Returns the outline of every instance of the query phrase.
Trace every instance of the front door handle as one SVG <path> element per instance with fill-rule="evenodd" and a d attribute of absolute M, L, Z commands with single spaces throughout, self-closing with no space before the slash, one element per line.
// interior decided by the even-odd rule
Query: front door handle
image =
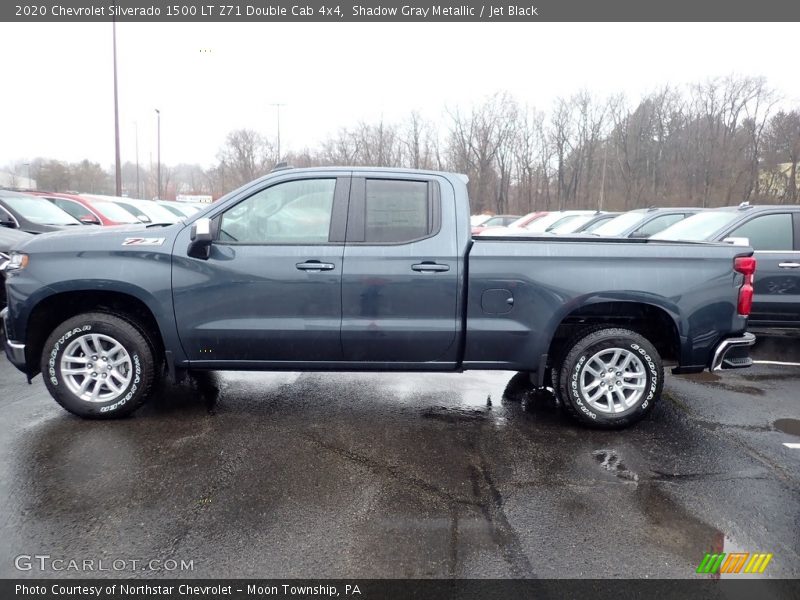
<path fill-rule="evenodd" d="M 442 272 L 449 271 L 450 266 L 445 264 L 440 264 L 432 262 L 424 262 L 412 265 L 412 270 L 420 272 Z"/>
<path fill-rule="evenodd" d="M 310 260 L 305 262 L 296 264 L 296 268 L 299 270 L 316 272 L 323 271 L 329 271 L 334 269 L 335 265 L 331 263 L 326 263 L 315 260 Z"/>
<path fill-rule="evenodd" d="M 784 262 L 777 265 L 781 268 L 800 268 L 800 263 L 794 262 Z"/>

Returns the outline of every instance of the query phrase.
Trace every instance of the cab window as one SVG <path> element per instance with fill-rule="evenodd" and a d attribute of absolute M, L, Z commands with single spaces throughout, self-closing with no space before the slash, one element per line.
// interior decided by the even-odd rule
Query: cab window
<path fill-rule="evenodd" d="M 328 242 L 336 182 L 335 178 L 325 179 L 307 179 L 283 182 L 256 193 L 225 212 L 222 216 L 219 231 L 219 241 L 244 244 L 323 244 Z"/>

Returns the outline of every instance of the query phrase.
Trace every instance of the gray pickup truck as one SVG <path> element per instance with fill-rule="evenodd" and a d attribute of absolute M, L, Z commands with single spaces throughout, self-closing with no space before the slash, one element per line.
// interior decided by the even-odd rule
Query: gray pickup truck
<path fill-rule="evenodd" d="M 750 366 L 749 349 L 755 338 L 746 331 L 755 265 L 752 249 L 729 245 L 622 239 L 531 238 L 471 238 L 466 178 L 453 174 L 412 170 L 327 168 L 278 170 L 227 195 L 202 212 L 172 225 L 127 226 L 41 235 L 22 245 L 6 267 L 8 306 L 4 312 L 6 356 L 30 379 L 40 372 L 51 395 L 68 411 L 90 419 L 129 415 L 152 395 L 155 381 L 165 374 L 178 381 L 189 369 L 240 370 L 460 371 L 471 369 L 529 371 L 533 385 L 555 388 L 566 410 L 582 423 L 615 428 L 637 422 L 655 406 L 663 386 L 663 360 L 682 373 Z"/>

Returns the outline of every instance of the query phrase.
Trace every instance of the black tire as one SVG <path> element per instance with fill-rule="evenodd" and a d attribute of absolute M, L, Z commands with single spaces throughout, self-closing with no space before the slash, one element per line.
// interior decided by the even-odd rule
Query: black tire
<path fill-rule="evenodd" d="M 68 411 L 83 418 L 96 419 L 118 418 L 131 414 L 150 398 L 154 383 L 158 376 L 158 366 L 154 348 L 143 332 L 123 317 L 107 313 L 93 312 L 72 317 L 55 328 L 44 344 L 41 361 L 41 370 L 47 389 L 56 401 Z M 122 383 L 108 376 L 108 381 L 122 389 L 117 393 L 106 388 L 106 395 L 114 395 L 106 400 L 99 398 L 93 400 L 81 398 L 70 386 L 81 383 L 92 375 L 79 373 L 67 381 L 68 375 L 62 372 L 62 358 L 71 345 L 81 339 L 92 344 L 91 335 L 99 335 L 101 342 L 108 349 L 111 345 L 109 339 L 120 344 L 130 359 L 118 368 L 128 383 Z M 99 366 L 94 375 L 105 376 L 101 371 L 104 367 L 102 363 L 104 350 L 97 353 Z M 98 384 L 89 381 L 88 385 L 94 389 Z M 87 369 L 93 362 L 89 355 Z M 76 363 L 73 372 L 79 368 L 80 363 Z M 73 352 L 81 352 L 75 345 Z"/>
<path fill-rule="evenodd" d="M 600 428 L 622 428 L 637 422 L 643 418 L 652 410 L 662 391 L 664 378 L 662 361 L 657 351 L 647 339 L 635 332 L 620 328 L 606 328 L 585 333 L 569 344 L 561 368 L 559 378 L 559 396 L 563 407 L 572 417 L 584 424 Z M 638 378 L 635 374 L 623 377 L 603 370 L 602 381 L 591 373 L 590 367 L 599 363 L 587 364 L 596 357 L 601 361 L 605 351 L 613 355 L 615 350 L 621 350 L 620 360 L 624 360 L 629 354 L 634 357 L 627 373 L 639 373 Z M 643 384 L 641 393 L 634 402 L 635 390 L 624 390 L 612 391 L 615 384 L 632 377 Z M 604 395 L 592 404 L 590 394 L 582 389 L 595 384 L 605 386 L 607 376 L 609 394 Z M 618 393 L 631 401 L 630 406 L 626 406 L 619 399 Z M 612 405 L 617 412 L 611 412 Z M 582 386 L 588 381 L 590 385 Z"/>

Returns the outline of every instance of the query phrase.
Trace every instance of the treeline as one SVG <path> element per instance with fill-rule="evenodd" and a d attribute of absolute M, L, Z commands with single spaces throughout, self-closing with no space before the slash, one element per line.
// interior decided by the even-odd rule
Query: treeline
<path fill-rule="evenodd" d="M 568 98 L 559 98 L 547 112 L 522 104 L 507 94 L 497 94 L 471 109 L 446 108 L 438 121 L 427 119 L 415 111 L 400 123 L 362 123 L 341 130 L 315 148 L 278 157 L 272 141 L 252 129 L 230 132 L 211 169 L 186 164 L 162 169 L 162 187 L 168 196 L 187 191 L 221 194 L 267 172 L 280 159 L 296 166 L 336 165 L 391 166 L 455 171 L 467 174 L 474 211 L 523 213 L 539 209 L 598 208 L 622 210 L 655 205 L 719 206 L 742 202 L 793 203 L 798 201 L 800 149 L 800 109 L 779 109 L 779 96 L 762 78 L 726 77 L 682 87 L 667 86 L 634 102 L 621 95 L 601 99 L 585 91 Z M 31 162 L 32 176 L 43 187 L 58 189 L 64 183 L 48 177 L 58 171 L 49 161 Z M 151 198 L 156 192 L 154 169 L 140 169 L 139 194 Z M 124 187 L 132 196 L 136 191 L 135 168 L 127 162 L 123 171 Z M 108 175 L 106 183 L 113 190 L 113 182 Z M 77 181 L 68 184 L 78 190 Z"/>

